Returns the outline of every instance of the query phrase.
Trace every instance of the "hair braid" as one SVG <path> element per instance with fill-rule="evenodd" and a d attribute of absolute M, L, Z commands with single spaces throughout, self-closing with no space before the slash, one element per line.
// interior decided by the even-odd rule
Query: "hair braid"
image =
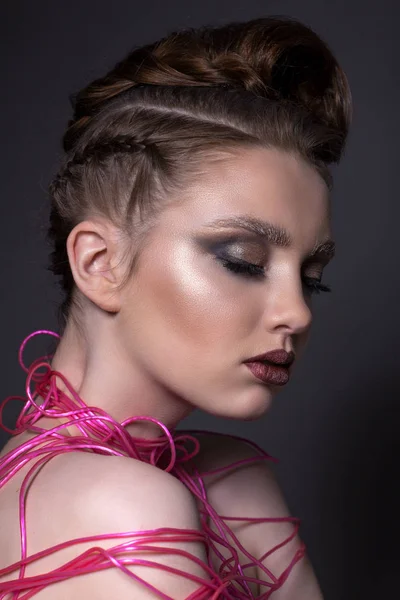
<path fill-rule="evenodd" d="M 329 48 L 316 33 L 302 23 L 287 17 L 268 17 L 247 22 L 173 32 L 157 42 L 133 50 L 108 73 L 89 84 L 73 97 L 74 112 L 63 139 L 65 157 L 59 172 L 50 187 L 51 207 L 49 238 L 53 244 L 51 271 L 63 277 L 63 290 L 68 294 L 64 307 L 64 325 L 73 296 L 73 281 L 65 248 L 67 237 L 74 226 L 92 212 L 99 212 L 139 238 L 145 233 L 145 218 L 142 229 L 130 219 L 137 209 L 143 215 L 150 213 L 176 191 L 181 190 L 190 178 L 200 173 L 206 161 L 235 147 L 249 145 L 273 146 L 297 153 L 315 167 L 330 186 L 329 165 L 341 159 L 351 119 L 351 94 L 346 77 Z"/>

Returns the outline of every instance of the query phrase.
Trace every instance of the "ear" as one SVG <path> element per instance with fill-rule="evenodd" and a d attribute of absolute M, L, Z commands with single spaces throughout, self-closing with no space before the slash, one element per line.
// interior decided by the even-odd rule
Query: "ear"
<path fill-rule="evenodd" d="M 118 288 L 123 275 L 122 252 L 122 237 L 118 235 L 118 231 L 109 221 L 96 219 L 80 222 L 71 232 L 67 240 L 67 249 L 70 265 L 75 283 L 82 293 L 100 308 L 108 312 L 115 313 L 120 310 L 120 294 Z"/>

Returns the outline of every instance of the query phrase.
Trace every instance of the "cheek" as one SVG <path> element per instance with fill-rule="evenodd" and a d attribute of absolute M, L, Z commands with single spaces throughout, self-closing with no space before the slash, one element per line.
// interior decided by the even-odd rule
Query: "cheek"
<path fill-rule="evenodd" d="M 216 346 L 227 346 L 237 340 L 243 330 L 248 329 L 249 311 L 245 286 L 240 286 L 240 294 L 238 284 L 233 276 L 227 275 L 219 265 L 211 258 L 180 247 L 164 253 L 163 261 L 157 263 L 153 260 L 149 269 L 143 270 L 144 277 L 140 276 L 141 286 L 146 298 L 144 304 L 147 318 L 156 334 L 169 339 L 170 344 L 179 345 L 185 350 L 189 352 L 197 348 L 203 352 L 209 350 Z"/>

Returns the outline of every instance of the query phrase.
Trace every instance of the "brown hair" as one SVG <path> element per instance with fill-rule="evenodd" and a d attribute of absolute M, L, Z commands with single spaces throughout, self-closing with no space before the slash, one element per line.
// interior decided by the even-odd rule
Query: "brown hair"
<path fill-rule="evenodd" d="M 64 328 L 73 305 L 79 306 L 66 248 L 67 236 L 79 222 L 96 214 L 109 218 L 135 242 L 136 252 L 132 253 L 127 277 L 133 272 L 140 246 L 159 207 L 171 194 L 182 189 L 191 178 L 200 173 L 207 161 L 218 160 L 226 154 L 244 146 L 275 147 L 298 154 L 315 167 L 331 188 L 332 182 L 328 166 L 341 158 L 351 118 L 351 96 L 346 77 L 327 45 L 307 26 L 290 17 L 266 17 L 243 23 L 233 23 L 217 28 L 205 27 L 174 32 L 159 41 L 134 50 L 103 78 L 93 81 L 74 97 L 74 113 L 63 139 L 65 154 L 61 168 L 50 186 L 51 206 L 49 239 L 53 245 L 50 270 L 60 277 L 65 297 L 59 312 L 60 329 Z"/>

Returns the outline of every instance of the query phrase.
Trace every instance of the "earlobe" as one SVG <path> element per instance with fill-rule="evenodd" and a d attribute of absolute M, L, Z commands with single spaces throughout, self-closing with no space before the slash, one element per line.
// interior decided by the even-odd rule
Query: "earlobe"
<path fill-rule="evenodd" d="M 118 286 L 119 282 L 119 269 L 114 265 L 118 265 L 118 245 L 116 237 L 107 225 L 93 221 L 85 221 L 78 224 L 71 232 L 67 241 L 67 249 L 69 260 L 75 283 L 82 293 L 94 303 L 105 311 L 114 313 L 119 311 L 120 307 Z"/>

